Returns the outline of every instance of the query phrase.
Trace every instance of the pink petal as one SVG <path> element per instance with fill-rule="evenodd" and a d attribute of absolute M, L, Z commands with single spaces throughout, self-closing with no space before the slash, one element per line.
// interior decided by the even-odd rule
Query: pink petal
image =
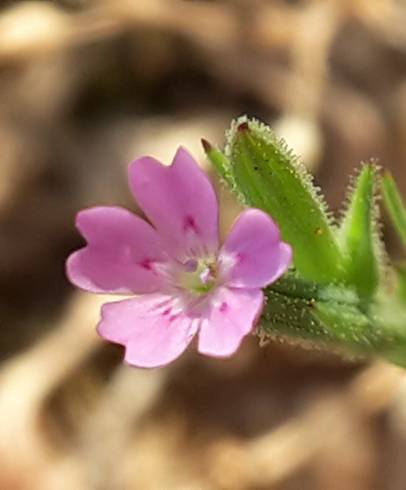
<path fill-rule="evenodd" d="M 218 246 L 218 209 L 216 196 L 213 188 L 207 176 L 201 169 L 189 153 L 184 148 L 179 148 L 170 166 L 165 166 L 151 157 L 142 157 L 129 166 L 129 181 L 131 189 L 140 206 L 159 233 L 165 240 L 173 255 L 181 259 L 192 256 L 202 256 L 215 252 Z"/>
<path fill-rule="evenodd" d="M 281 241 L 278 227 L 266 213 L 256 209 L 249 209 L 242 212 L 235 223 L 222 248 L 219 255 L 219 268 L 223 279 L 229 286 L 247 288 L 256 288 L 263 287 L 277 280 L 289 267 L 292 257 L 291 247 L 286 243 Z"/>
<path fill-rule="evenodd" d="M 157 263 L 165 261 L 159 237 L 154 229 L 145 221 L 125 209 L 117 207 L 94 207 L 79 212 L 77 216 L 76 225 L 86 240 L 88 245 L 70 256 L 67 261 L 67 274 L 71 282 L 80 288 L 93 292 L 124 293 L 144 293 L 156 291 L 161 287 L 162 279 L 156 268 Z"/>
<path fill-rule="evenodd" d="M 165 365 L 177 358 L 184 351 L 191 341 L 197 329 L 194 321 L 189 318 L 176 308 L 175 303 L 171 297 L 159 294 L 153 294 L 112 303 L 108 303 L 102 306 L 102 319 L 98 326 L 98 333 L 105 339 L 125 346 L 125 362 L 133 366 L 149 368 Z"/>
<path fill-rule="evenodd" d="M 238 348 L 242 340 L 253 328 L 262 308 L 263 302 L 263 292 L 259 289 L 244 289 L 222 288 L 215 292 L 215 297 L 211 312 L 207 319 L 202 320 L 199 334 L 198 349 L 200 353 L 216 357 L 226 357 L 232 355 Z"/>

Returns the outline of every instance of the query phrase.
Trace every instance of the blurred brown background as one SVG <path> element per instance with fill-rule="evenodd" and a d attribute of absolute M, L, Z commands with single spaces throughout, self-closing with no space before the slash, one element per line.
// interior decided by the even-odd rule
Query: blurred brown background
<path fill-rule="evenodd" d="M 406 2 L 399 0 L 62 0 L 58 1 L 2 1 L 0 15 L 0 490 L 406 490 L 406 378 L 401 370 L 382 363 L 357 361 L 285 344 L 269 344 L 260 348 L 256 338 L 248 339 L 236 357 L 227 361 L 209 360 L 190 351 L 169 368 L 147 372 L 121 366 L 121 348 L 101 343 L 94 330 L 102 298 L 75 292 L 64 278 L 64 258 L 82 243 L 73 226 L 74 214 L 84 206 L 113 203 L 135 208 L 126 186 L 126 164 L 146 152 L 169 162 L 178 144 L 184 144 L 205 165 L 199 141 L 202 136 L 220 145 L 231 118 L 246 113 L 271 123 L 316 175 L 335 211 L 344 197 L 349 174 L 361 159 L 377 158 L 394 173 L 406 194 Z M 224 229 L 238 209 L 225 189 L 219 189 Z M 385 232 L 393 255 L 400 253 L 389 227 Z"/>

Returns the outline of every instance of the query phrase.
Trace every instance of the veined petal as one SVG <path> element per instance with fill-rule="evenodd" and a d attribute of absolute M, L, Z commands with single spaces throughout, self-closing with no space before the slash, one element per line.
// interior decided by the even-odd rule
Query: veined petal
<path fill-rule="evenodd" d="M 206 319 L 202 320 L 199 334 L 198 349 L 200 353 L 215 357 L 227 357 L 232 355 L 238 348 L 244 336 L 251 332 L 262 309 L 263 301 L 263 292 L 259 289 L 220 288 L 215 294 L 210 314 Z"/>
<path fill-rule="evenodd" d="M 155 230 L 146 222 L 126 209 L 118 207 L 94 207 L 79 212 L 76 221 L 77 227 L 86 240 L 88 245 L 70 256 L 67 261 L 67 274 L 71 282 L 82 289 L 93 292 L 112 293 L 148 293 L 156 291 L 160 288 L 163 280 L 156 265 L 167 260 L 163 252 L 159 237 Z"/>
<path fill-rule="evenodd" d="M 266 212 L 255 209 L 249 209 L 242 212 L 237 219 L 220 252 L 218 261 L 220 273 L 226 284 L 233 287 L 252 288 L 261 288 L 277 280 L 288 268 L 292 259 L 292 248 L 286 243 L 281 241 L 278 227 Z"/>
<path fill-rule="evenodd" d="M 192 256 L 200 257 L 211 254 L 217 250 L 218 244 L 218 207 L 215 192 L 207 176 L 201 169 L 189 153 L 184 148 L 179 148 L 171 165 L 166 167 L 152 157 L 142 157 L 129 166 L 129 179 L 130 187 L 138 203 L 159 233 L 165 240 L 173 255 L 181 259 Z"/>
<path fill-rule="evenodd" d="M 105 339 L 125 346 L 125 360 L 129 365 L 148 368 L 165 365 L 177 358 L 184 351 L 191 341 L 197 330 L 196 322 L 177 308 L 174 299 L 169 296 L 158 294 L 151 294 L 118 302 L 105 304 L 102 308 L 102 318 L 97 328 L 99 334 Z"/>

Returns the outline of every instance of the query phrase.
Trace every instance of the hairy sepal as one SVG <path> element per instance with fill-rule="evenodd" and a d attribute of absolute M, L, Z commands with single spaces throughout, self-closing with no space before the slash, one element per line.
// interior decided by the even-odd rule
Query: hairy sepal
<path fill-rule="evenodd" d="M 281 338 L 300 345 L 310 342 L 312 346 L 321 346 L 337 352 L 357 357 L 380 356 L 396 364 L 406 367 L 406 314 L 403 306 L 399 301 L 383 296 L 370 301 L 363 301 L 352 288 L 336 285 L 322 285 L 303 280 L 289 274 L 265 290 L 266 302 L 258 329 L 261 339 L 272 338 Z"/>
<path fill-rule="evenodd" d="M 238 197 L 242 196 L 244 204 L 265 210 L 278 223 L 283 239 L 293 246 L 294 265 L 300 275 L 304 278 L 322 283 L 336 282 L 342 279 L 343 257 L 336 238 L 326 206 L 318 190 L 313 184 L 312 179 L 303 166 L 287 149 L 284 143 L 276 138 L 269 127 L 255 120 L 241 118 L 235 121 L 227 134 L 227 143 L 224 162 L 228 162 L 227 174 L 232 175 L 232 183 Z"/>
<path fill-rule="evenodd" d="M 335 345 L 357 354 L 370 352 L 373 338 L 373 329 L 370 321 L 362 310 L 362 304 L 356 293 L 351 289 L 337 285 L 323 285 L 303 280 L 289 274 L 264 291 L 267 299 L 261 323 L 263 334 L 276 332 L 281 336 L 285 335 L 289 337 L 320 342 L 326 345 Z"/>

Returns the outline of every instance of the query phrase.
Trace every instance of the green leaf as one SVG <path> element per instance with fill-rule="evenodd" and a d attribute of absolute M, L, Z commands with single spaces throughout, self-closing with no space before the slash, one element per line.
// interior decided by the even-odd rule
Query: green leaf
<path fill-rule="evenodd" d="M 268 126 L 262 124 L 257 121 L 242 118 L 234 122 L 228 134 L 228 143 L 223 164 L 225 168 L 224 173 L 232 175 L 233 189 L 237 191 L 237 197 L 242 198 L 244 204 L 265 210 L 276 220 L 280 228 L 283 239 L 292 245 L 294 253 L 294 264 L 298 272 L 305 278 L 323 283 L 333 282 L 342 279 L 344 260 L 336 238 L 324 203 L 306 170 L 286 148 L 284 144 L 276 138 Z"/>
<path fill-rule="evenodd" d="M 406 250 L 406 208 L 396 184 L 393 178 L 389 172 L 386 172 L 381 181 L 385 206 L 394 227 Z"/>
<path fill-rule="evenodd" d="M 339 231 L 340 242 L 346 259 L 345 274 L 345 283 L 354 286 L 361 297 L 371 297 L 376 291 L 379 280 L 379 261 L 381 246 L 379 242 L 379 235 L 377 229 L 377 221 L 378 215 L 375 203 L 375 188 L 377 172 L 377 167 L 372 164 L 365 164 L 362 168 L 355 183 L 354 189 L 349 200 L 349 205 Z"/>

